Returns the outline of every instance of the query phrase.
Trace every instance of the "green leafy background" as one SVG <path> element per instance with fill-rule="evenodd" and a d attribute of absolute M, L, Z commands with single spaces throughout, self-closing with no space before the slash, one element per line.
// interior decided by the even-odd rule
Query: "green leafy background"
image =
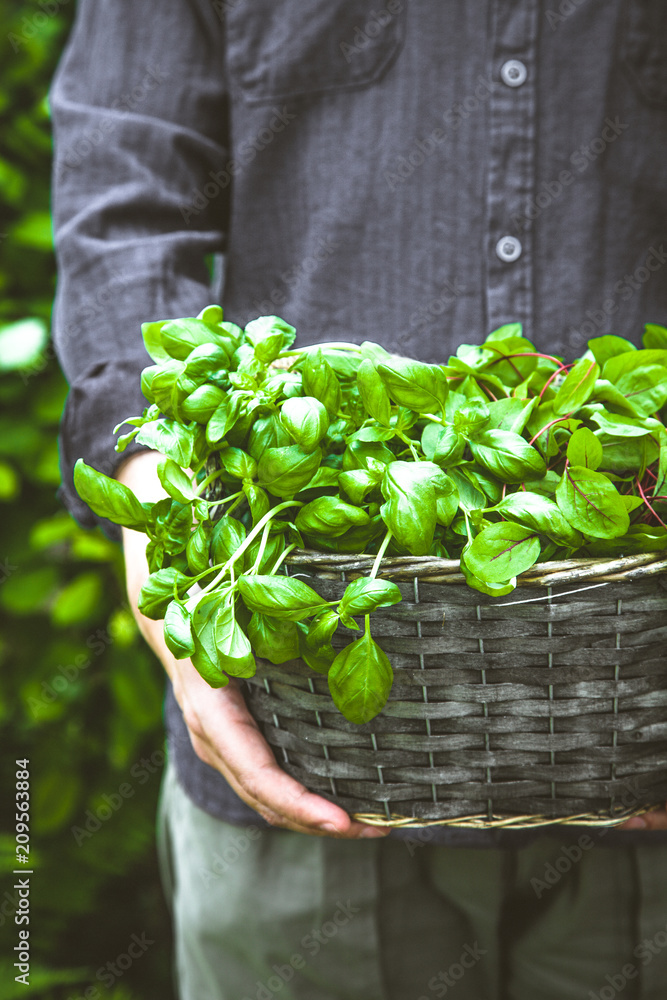
<path fill-rule="evenodd" d="M 0 909 L 0 994 L 5 998 L 32 996 L 50 1000 L 80 997 L 93 985 L 104 1000 L 172 998 L 170 925 L 158 877 L 154 830 L 163 745 L 161 714 L 163 682 L 160 666 L 141 638 L 125 603 L 121 550 L 101 533 L 81 530 L 54 497 L 59 480 L 56 431 L 67 388 L 47 339 L 54 284 L 49 195 L 51 145 L 46 92 L 73 15 L 74 2 L 18 3 L 8 0 L 0 7 L 0 106 L 3 151 L 0 157 L 0 406 L 0 706 L 3 821 L 0 837 L 4 881 Z M 30 758 L 32 875 L 30 938 L 32 958 L 30 989 L 14 982 L 12 950 L 18 939 L 11 906 L 14 860 L 14 759 Z M 143 935 L 155 943 L 109 988 L 95 978 L 97 970 L 126 951 L 132 934 Z M 126 782 L 134 792 L 102 822 L 94 835 L 74 837 L 72 827 L 84 828 L 87 809 L 93 813 Z M 140 762 L 149 758 L 151 774 Z"/>

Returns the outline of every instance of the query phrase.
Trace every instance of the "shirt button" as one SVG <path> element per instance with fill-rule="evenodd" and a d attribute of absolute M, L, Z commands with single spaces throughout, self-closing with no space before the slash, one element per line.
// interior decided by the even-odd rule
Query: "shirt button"
<path fill-rule="evenodd" d="M 502 79 L 505 84 L 511 87 L 519 87 L 524 83 L 527 77 L 527 70 L 525 64 L 518 60 L 513 59 L 505 62 L 501 68 L 500 73 Z"/>
<path fill-rule="evenodd" d="M 504 261 L 509 262 L 516 260 L 522 253 L 522 247 L 520 241 L 516 238 L 512 236 L 504 236 L 496 243 L 496 253 L 499 258 Z"/>

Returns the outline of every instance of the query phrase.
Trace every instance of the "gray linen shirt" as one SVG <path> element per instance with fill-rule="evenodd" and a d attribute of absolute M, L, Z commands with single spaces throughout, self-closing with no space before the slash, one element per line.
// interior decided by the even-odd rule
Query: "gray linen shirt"
<path fill-rule="evenodd" d="M 114 453 L 113 425 L 144 408 L 138 377 L 149 361 L 138 329 L 142 321 L 196 314 L 204 305 L 220 300 L 227 318 L 242 325 L 259 314 L 276 313 L 298 328 L 298 343 L 374 340 L 397 352 L 440 363 L 462 342 L 478 342 L 503 323 L 518 321 L 538 348 L 574 357 L 591 337 L 612 332 L 639 344 L 644 322 L 667 323 L 667 7 L 662 0 L 449 0 L 164 0 L 79 0 L 76 22 L 49 95 L 55 132 L 54 209 L 59 278 L 53 321 L 54 342 L 70 390 L 61 425 L 62 501 L 79 522 L 120 538 L 118 528 L 93 516 L 72 488 L 72 467 L 78 456 L 110 475 L 124 456 Z M 232 823 L 262 822 L 192 750 L 179 708 L 168 690 L 165 719 L 180 780 L 198 806 Z M 518 846 L 537 834 L 442 830 L 420 842 Z M 602 843 L 658 842 L 662 834 L 609 833 Z M 225 254 L 224 282 L 217 282 L 209 258 Z"/>

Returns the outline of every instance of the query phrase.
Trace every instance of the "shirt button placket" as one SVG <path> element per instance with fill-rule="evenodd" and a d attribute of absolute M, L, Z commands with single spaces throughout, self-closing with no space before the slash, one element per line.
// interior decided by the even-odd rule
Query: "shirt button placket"
<path fill-rule="evenodd" d="M 489 101 L 489 149 L 486 203 L 487 261 L 487 333 L 508 322 L 522 322 L 525 337 L 534 337 L 532 232 L 522 210 L 533 195 L 535 171 L 536 102 L 535 63 L 538 32 L 539 4 L 535 1 L 510 4 L 492 0 L 493 20 L 493 61 L 495 81 Z"/>

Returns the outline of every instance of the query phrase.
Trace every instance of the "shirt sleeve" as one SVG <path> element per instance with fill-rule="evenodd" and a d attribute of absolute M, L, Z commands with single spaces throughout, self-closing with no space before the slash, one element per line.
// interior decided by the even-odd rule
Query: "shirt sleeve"
<path fill-rule="evenodd" d="M 226 192 L 209 199 L 203 193 L 210 178 L 227 159 L 228 107 L 223 59 L 223 27 L 215 5 L 204 0 L 79 0 L 75 23 L 49 94 L 54 134 L 53 209 L 58 278 L 52 326 L 55 351 L 70 388 L 60 425 L 59 442 L 62 482 L 57 495 L 77 521 L 88 528 L 98 524 L 113 540 L 120 540 L 119 527 L 93 514 L 73 488 L 72 471 L 78 457 L 110 476 L 123 459 L 142 446 L 132 443 L 124 453 L 115 453 L 113 427 L 128 416 L 139 415 L 148 404 L 140 390 L 140 370 L 152 363 L 142 343 L 141 322 L 196 314 L 216 298 L 207 255 L 224 252 L 228 212 Z M 190 211 L 198 192 L 200 211 Z"/>

